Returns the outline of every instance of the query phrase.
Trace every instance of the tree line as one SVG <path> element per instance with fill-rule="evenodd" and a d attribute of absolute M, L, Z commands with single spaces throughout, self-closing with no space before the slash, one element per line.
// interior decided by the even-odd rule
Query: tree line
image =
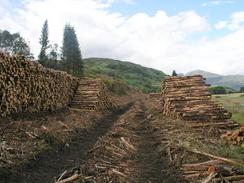
<path fill-rule="evenodd" d="M 41 46 L 40 52 L 38 56 L 38 60 L 37 61 L 45 67 L 65 71 L 75 76 L 81 77 L 83 73 L 83 65 L 82 56 L 79 44 L 76 33 L 74 27 L 69 24 L 65 24 L 63 35 L 63 40 L 61 49 L 59 51 L 59 46 L 56 44 L 50 44 L 49 37 L 49 27 L 47 19 L 43 25 L 39 42 Z M 8 30 L 0 31 L 0 50 L 8 53 L 12 55 L 16 54 L 25 56 L 34 59 L 33 55 L 30 51 L 30 47 L 26 40 L 22 37 L 21 37 L 19 33 L 15 33 L 11 34 Z"/>

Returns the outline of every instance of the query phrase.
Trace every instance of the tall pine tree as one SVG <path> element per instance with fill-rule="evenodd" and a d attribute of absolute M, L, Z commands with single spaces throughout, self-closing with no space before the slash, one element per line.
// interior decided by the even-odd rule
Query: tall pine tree
<path fill-rule="evenodd" d="M 44 23 L 42 30 L 41 35 L 39 42 L 41 45 L 41 49 L 40 53 L 38 57 L 39 59 L 39 63 L 40 63 L 44 66 L 46 66 L 48 60 L 47 51 L 48 47 L 49 48 L 48 32 L 48 23 L 47 19 Z"/>
<path fill-rule="evenodd" d="M 177 74 L 175 70 L 173 70 L 172 75 L 173 76 L 177 76 Z"/>
<path fill-rule="evenodd" d="M 66 71 L 76 76 L 82 76 L 83 70 L 83 64 L 82 57 L 79 44 L 77 38 L 74 27 L 73 27 L 68 24 L 66 25 L 65 25 L 63 37 L 62 57 L 62 61 L 65 72 Z"/>

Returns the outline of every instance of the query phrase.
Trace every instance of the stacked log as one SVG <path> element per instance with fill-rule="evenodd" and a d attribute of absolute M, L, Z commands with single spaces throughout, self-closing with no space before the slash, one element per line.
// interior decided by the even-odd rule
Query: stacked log
<path fill-rule="evenodd" d="M 32 61 L 22 56 L 10 56 L 4 53 L 0 53 L 0 100 L 0 116 L 5 116 L 10 114 L 21 113 L 29 113 L 45 111 L 53 111 L 67 106 L 70 100 L 73 95 L 78 83 L 78 79 L 71 76 L 64 72 L 55 71 L 51 69 L 46 69 L 39 64 Z"/>
<path fill-rule="evenodd" d="M 205 79 L 199 75 L 195 76 L 179 77 L 171 77 L 166 79 L 163 84 L 162 95 L 161 99 L 163 106 L 163 115 L 173 119 L 179 119 L 189 121 L 188 125 L 194 128 L 203 127 L 213 126 L 224 127 L 234 127 L 238 126 L 238 124 L 230 120 L 232 114 L 225 110 L 223 106 L 214 102 L 211 98 L 211 96 L 208 90 L 209 86 L 205 83 Z"/>
<path fill-rule="evenodd" d="M 184 179 L 188 182 L 199 182 L 203 183 L 207 180 L 210 179 L 209 183 L 210 182 L 215 182 L 217 183 L 228 180 L 230 182 L 235 182 L 233 181 L 242 182 L 244 181 L 244 177 L 243 173 L 244 173 L 241 169 L 235 167 L 223 161 L 215 159 L 199 163 L 187 164 L 183 164 L 181 169 L 183 174 Z"/>
<path fill-rule="evenodd" d="M 244 127 L 241 127 L 240 129 L 232 131 L 227 131 L 226 133 L 221 135 L 221 138 L 228 144 L 235 145 L 239 145 L 244 144 Z"/>
<path fill-rule="evenodd" d="M 110 99 L 108 97 L 107 91 L 105 86 L 103 82 L 101 80 L 95 79 L 84 79 L 79 82 L 79 85 L 74 98 L 71 105 L 72 108 L 87 110 L 94 111 L 92 110 L 99 111 L 103 111 L 105 110 L 114 108 L 114 106 Z"/>

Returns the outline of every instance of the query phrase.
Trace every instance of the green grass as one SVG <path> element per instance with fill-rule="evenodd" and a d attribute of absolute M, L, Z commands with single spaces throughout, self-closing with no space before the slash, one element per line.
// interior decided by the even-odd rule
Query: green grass
<path fill-rule="evenodd" d="M 165 76 L 166 75 L 162 72 L 158 70 L 153 69 L 144 67 L 139 65 L 128 62 L 121 61 L 109 59 L 99 58 L 91 58 L 87 59 L 84 59 L 84 66 L 85 76 L 95 77 L 100 76 L 104 76 L 121 81 L 126 84 L 142 91 L 146 93 L 155 92 L 159 92 L 161 87 L 161 83 Z"/>
<path fill-rule="evenodd" d="M 213 95 L 213 99 L 224 105 L 224 106 L 227 110 L 233 114 L 232 119 L 242 124 L 244 124 L 244 93 L 237 93 L 233 94 L 217 95 Z"/>

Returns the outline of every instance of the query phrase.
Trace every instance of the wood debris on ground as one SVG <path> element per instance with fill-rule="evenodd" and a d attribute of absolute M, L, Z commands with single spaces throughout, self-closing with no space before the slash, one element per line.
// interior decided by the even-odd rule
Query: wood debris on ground
<path fill-rule="evenodd" d="M 134 170 L 129 165 L 129 161 L 131 157 L 135 154 L 136 150 L 134 146 L 134 142 L 131 140 L 137 138 L 134 132 L 132 132 L 131 126 L 134 126 L 127 120 L 129 113 L 132 111 L 130 110 L 124 114 L 112 128 L 109 133 L 99 139 L 92 149 L 87 152 L 87 160 L 78 167 L 74 168 L 66 173 L 61 180 L 57 181 L 57 183 L 61 182 L 66 179 L 72 177 L 78 173 L 79 175 L 79 180 L 86 183 L 95 182 L 125 182 L 127 181 L 131 182 L 129 176 L 130 172 Z"/>
<path fill-rule="evenodd" d="M 79 176 L 78 181 L 86 183 L 91 183 L 95 182 L 97 183 L 116 182 L 124 183 L 128 182 L 132 183 L 143 182 L 162 182 L 163 180 L 169 182 L 181 182 L 180 176 L 176 169 L 168 167 L 168 162 L 165 158 L 165 151 L 160 151 L 159 147 L 161 138 L 165 134 L 158 134 L 157 127 L 155 124 L 150 122 L 151 117 L 145 114 L 145 104 L 138 102 L 119 119 L 105 136 L 101 137 L 91 150 L 88 151 L 87 156 L 87 160 L 79 166 L 69 171 L 60 181 L 67 179 L 77 174 L 78 172 Z M 174 177 L 172 172 L 176 173 Z"/>
<path fill-rule="evenodd" d="M 182 182 L 199 183 L 244 183 L 244 163 L 243 159 L 234 159 L 223 157 L 218 154 L 218 149 L 221 145 L 221 140 L 214 135 L 209 135 L 207 139 L 203 132 L 203 134 L 196 131 L 190 127 L 185 125 L 182 122 L 167 118 L 160 113 L 160 109 L 153 103 L 148 103 L 150 104 L 148 114 L 150 117 L 152 125 L 153 123 L 157 128 L 157 133 L 165 135 L 158 135 L 161 139 L 161 151 L 166 152 L 165 156 L 175 169 L 179 169 L 181 172 L 183 180 Z M 240 157 L 244 157 L 240 155 Z"/>

